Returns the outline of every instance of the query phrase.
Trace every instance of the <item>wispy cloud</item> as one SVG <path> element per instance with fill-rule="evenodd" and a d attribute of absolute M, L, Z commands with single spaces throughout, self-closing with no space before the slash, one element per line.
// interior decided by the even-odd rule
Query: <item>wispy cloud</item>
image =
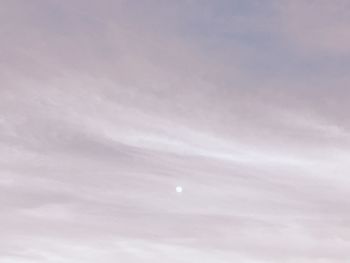
<path fill-rule="evenodd" d="M 0 16 L 0 156 L 0 261 L 5 263 L 54 262 L 174 262 L 245 262 L 249 263 L 282 262 L 347 262 L 349 257 L 348 210 L 350 196 L 348 174 L 349 153 L 348 86 L 348 4 L 344 1 L 167 1 L 70 1 L 17 1 L 1 1 Z M 184 188 L 181 195 L 174 190 L 179 184 Z"/>

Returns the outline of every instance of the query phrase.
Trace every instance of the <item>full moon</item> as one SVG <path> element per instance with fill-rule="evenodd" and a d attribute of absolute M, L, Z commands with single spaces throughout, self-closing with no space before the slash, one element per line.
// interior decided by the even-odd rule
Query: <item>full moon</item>
<path fill-rule="evenodd" d="M 180 193 L 184 190 L 183 189 L 181 186 L 177 186 L 176 188 L 176 192 L 179 193 Z"/>

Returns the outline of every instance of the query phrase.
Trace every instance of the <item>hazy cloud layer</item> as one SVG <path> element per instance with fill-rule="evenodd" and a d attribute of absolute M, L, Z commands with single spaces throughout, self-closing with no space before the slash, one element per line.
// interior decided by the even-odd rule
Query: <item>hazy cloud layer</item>
<path fill-rule="evenodd" d="M 350 6 L 347 0 L 323 1 L 245 1 L 241 0 L 227 1 L 113 1 L 1 0 L 0 8 L 0 263 L 158 262 L 259 263 L 346 263 L 350 257 L 350 181 L 348 177 L 350 158 L 349 122 Z M 180 195 L 174 190 L 180 184 L 184 190 Z"/>

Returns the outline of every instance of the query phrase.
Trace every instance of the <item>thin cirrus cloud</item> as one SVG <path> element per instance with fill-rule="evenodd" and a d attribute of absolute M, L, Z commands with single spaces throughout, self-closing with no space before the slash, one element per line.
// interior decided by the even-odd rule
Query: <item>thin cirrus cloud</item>
<path fill-rule="evenodd" d="M 347 35 L 349 10 L 347 1 L 146 1 L 26 1 L 17 0 L 1 2 L 0 121 L 0 261 L 5 263 L 56 262 L 186 262 L 244 262 L 249 263 L 282 262 L 347 262 L 349 255 L 349 181 L 347 177 L 349 158 L 348 54 Z M 181 194 L 176 192 L 176 186 L 183 186 Z"/>

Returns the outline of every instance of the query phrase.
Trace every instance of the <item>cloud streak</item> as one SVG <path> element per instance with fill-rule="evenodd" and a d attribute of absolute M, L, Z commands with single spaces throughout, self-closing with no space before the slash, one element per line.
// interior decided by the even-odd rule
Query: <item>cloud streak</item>
<path fill-rule="evenodd" d="M 349 167 L 348 74 L 347 18 L 349 11 L 346 1 L 233 1 L 178 1 L 174 2 L 98 1 L 16 1 L 1 2 L 0 31 L 2 38 L 0 45 L 0 261 L 5 263 L 78 262 L 193 262 L 241 262 L 245 263 L 286 262 L 344 263 L 349 259 Z M 174 189 L 179 185 L 184 187 L 180 195 Z"/>

